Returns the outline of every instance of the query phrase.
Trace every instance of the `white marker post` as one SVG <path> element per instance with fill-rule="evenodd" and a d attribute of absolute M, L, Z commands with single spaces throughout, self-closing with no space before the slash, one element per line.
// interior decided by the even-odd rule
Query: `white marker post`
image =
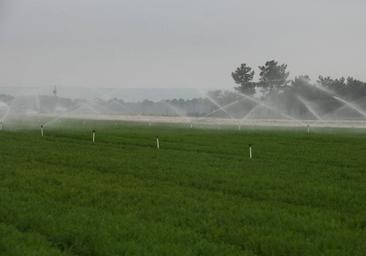
<path fill-rule="evenodd" d="M 249 144 L 249 157 L 251 160 L 253 156 L 252 153 L 252 144 Z"/>
<path fill-rule="evenodd" d="M 94 129 L 92 132 L 92 142 L 95 143 L 96 136 L 96 132 Z"/>
<path fill-rule="evenodd" d="M 43 138 L 44 134 L 44 127 L 45 126 L 41 125 L 41 135 Z"/>
<path fill-rule="evenodd" d="M 159 138 L 158 136 L 156 139 L 156 144 L 158 151 L 160 149 L 160 145 Z"/>

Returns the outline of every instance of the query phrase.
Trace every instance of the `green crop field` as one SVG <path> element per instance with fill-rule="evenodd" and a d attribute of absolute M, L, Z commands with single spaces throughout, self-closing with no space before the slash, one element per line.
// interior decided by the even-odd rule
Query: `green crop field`
<path fill-rule="evenodd" d="M 61 127 L 46 128 L 44 138 L 37 129 L 0 132 L 0 254 L 8 256 L 79 255 L 252 255 L 366 255 L 366 132 L 328 131 L 307 134 L 304 130 L 276 131 L 251 129 L 242 131 L 227 130 L 191 129 L 169 125 L 149 127 L 145 125 L 107 122 L 87 122 L 69 121 Z M 253 144 L 253 160 L 248 158 L 248 144 Z M 96 129 L 97 133 L 95 145 L 91 141 L 91 129 Z M 157 135 L 160 140 L 160 150 L 156 150 L 155 141 Z"/>

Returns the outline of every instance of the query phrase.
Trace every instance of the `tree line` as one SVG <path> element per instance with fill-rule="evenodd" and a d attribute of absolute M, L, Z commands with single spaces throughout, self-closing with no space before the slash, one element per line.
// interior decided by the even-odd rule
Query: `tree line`
<path fill-rule="evenodd" d="M 288 79 L 290 74 L 287 70 L 287 64 L 279 64 L 278 61 L 272 60 L 266 62 L 263 66 L 259 66 L 259 79 L 254 82 L 255 72 L 251 67 L 244 63 L 239 66 L 231 75 L 234 81 L 238 86 L 234 88 L 240 92 L 249 95 L 254 95 L 258 90 L 262 92 L 264 96 L 280 90 L 285 90 L 307 86 L 311 84 L 311 78 L 307 75 L 296 76 L 292 81 Z M 357 99 L 366 96 L 366 83 L 352 77 L 344 78 L 346 77 L 337 78 L 333 78 L 329 76 L 324 77 L 320 75 L 318 78 L 317 83 L 322 86 L 333 91 L 339 95 L 344 97 Z"/>

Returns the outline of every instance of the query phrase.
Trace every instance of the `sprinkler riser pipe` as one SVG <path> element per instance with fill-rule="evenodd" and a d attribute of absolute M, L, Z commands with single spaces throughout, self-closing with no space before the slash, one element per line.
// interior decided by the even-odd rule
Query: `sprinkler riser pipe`
<path fill-rule="evenodd" d="M 96 133 L 94 130 L 92 133 L 92 142 L 95 143 L 96 137 Z"/>
<path fill-rule="evenodd" d="M 159 138 L 156 138 L 156 144 L 158 151 L 160 149 L 160 145 Z"/>

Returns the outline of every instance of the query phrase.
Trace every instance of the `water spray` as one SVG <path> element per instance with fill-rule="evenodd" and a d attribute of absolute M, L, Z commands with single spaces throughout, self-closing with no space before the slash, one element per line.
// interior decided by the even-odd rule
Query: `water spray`
<path fill-rule="evenodd" d="M 158 151 L 160 148 L 160 146 L 159 137 L 156 137 L 156 144 Z"/>
<path fill-rule="evenodd" d="M 322 120 L 322 119 L 318 113 L 312 108 L 310 103 L 305 100 L 305 99 L 300 96 L 297 96 L 297 98 L 307 109 L 317 120 Z"/>
<path fill-rule="evenodd" d="M 251 160 L 253 156 L 252 153 L 252 144 L 249 144 L 249 157 Z"/>
<path fill-rule="evenodd" d="M 231 103 L 224 106 L 222 106 L 214 99 L 207 94 L 206 93 L 206 98 L 217 107 L 219 108 L 207 114 L 206 117 L 207 117 L 217 112 L 222 111 L 231 119 L 235 119 L 233 115 L 232 115 L 226 110 L 224 109 L 226 108 L 241 101 L 242 99 L 236 102 Z"/>
<path fill-rule="evenodd" d="M 293 117 L 276 108 L 274 108 L 270 105 L 264 102 L 262 102 L 258 100 L 253 97 L 239 92 L 238 94 L 242 96 L 242 98 L 245 98 L 257 104 L 274 112 L 276 112 L 282 116 L 288 119 L 292 120 L 301 124 L 302 125 L 304 125 L 304 122 Z"/>
<path fill-rule="evenodd" d="M 324 92 L 328 94 L 333 98 L 339 102 L 343 103 L 346 106 L 352 109 L 360 114 L 365 118 L 366 118 L 366 112 L 361 108 L 355 104 L 346 100 L 342 98 L 337 95 L 334 95 L 335 93 L 328 89 L 327 89 L 320 85 L 317 85 L 316 88 L 317 88 Z"/>
<path fill-rule="evenodd" d="M 92 142 L 95 143 L 96 136 L 96 132 L 94 129 L 92 132 Z"/>
<path fill-rule="evenodd" d="M 184 118 L 187 123 L 192 123 L 192 122 L 191 118 L 188 117 L 186 111 L 184 111 L 184 110 L 177 107 L 167 101 L 162 101 L 162 103 L 166 105 L 169 109 L 173 110 L 174 114 L 180 117 Z M 169 115 L 169 111 L 167 111 L 167 115 Z"/>

